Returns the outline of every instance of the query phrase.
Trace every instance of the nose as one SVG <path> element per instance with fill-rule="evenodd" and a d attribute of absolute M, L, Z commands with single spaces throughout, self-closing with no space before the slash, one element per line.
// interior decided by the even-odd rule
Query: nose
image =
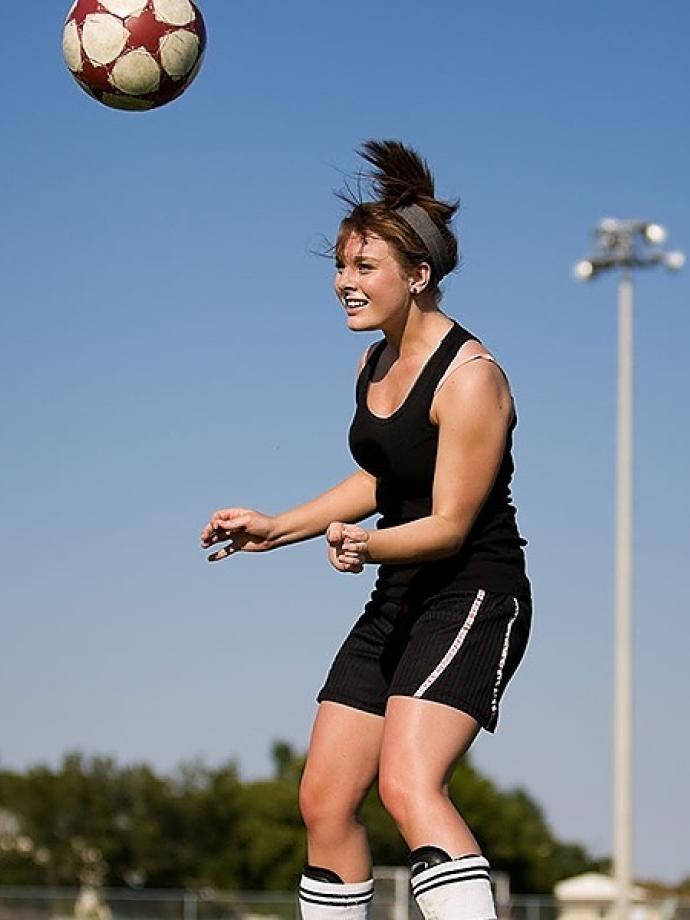
<path fill-rule="evenodd" d="M 344 293 L 349 290 L 350 291 L 355 290 L 357 286 L 353 281 L 352 269 L 349 267 L 343 267 L 336 276 L 335 283 L 336 290 L 341 293 Z"/>

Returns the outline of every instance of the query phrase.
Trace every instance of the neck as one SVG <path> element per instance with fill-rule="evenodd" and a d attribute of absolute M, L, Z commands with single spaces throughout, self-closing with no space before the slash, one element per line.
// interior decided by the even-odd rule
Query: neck
<path fill-rule="evenodd" d="M 392 322 L 382 329 L 390 349 L 399 360 L 414 359 L 421 354 L 426 355 L 437 346 L 439 342 L 452 326 L 452 321 L 441 311 L 433 299 L 426 309 L 421 308 L 418 300 L 414 300 L 409 310 L 404 317 L 396 323 Z"/>

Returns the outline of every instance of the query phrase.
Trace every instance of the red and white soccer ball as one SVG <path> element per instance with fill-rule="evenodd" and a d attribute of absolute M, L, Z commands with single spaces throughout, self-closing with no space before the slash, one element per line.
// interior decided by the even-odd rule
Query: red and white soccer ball
<path fill-rule="evenodd" d="M 66 62 L 75 79 L 86 92 L 107 106 L 128 110 L 148 110 L 165 104 L 178 97 L 191 83 L 199 71 L 206 45 L 206 29 L 200 12 L 192 0 L 76 0 L 68 15 L 63 35 L 63 50 Z"/>

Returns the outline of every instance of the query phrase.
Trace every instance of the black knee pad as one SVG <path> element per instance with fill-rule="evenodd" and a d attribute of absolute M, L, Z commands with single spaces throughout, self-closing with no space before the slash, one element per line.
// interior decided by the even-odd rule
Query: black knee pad
<path fill-rule="evenodd" d="M 307 865 L 302 872 L 304 876 L 313 880 L 329 883 L 344 884 L 344 881 L 336 873 L 329 869 L 316 866 Z"/>
<path fill-rule="evenodd" d="M 447 852 L 440 848 L 435 846 L 423 846 L 411 851 L 409 858 L 410 870 L 413 877 L 419 873 L 427 869 L 445 862 L 452 861 L 452 857 Z"/>

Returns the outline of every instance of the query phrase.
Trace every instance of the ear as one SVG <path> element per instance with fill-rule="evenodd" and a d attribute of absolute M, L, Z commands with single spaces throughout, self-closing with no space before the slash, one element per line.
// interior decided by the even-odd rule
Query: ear
<path fill-rule="evenodd" d="M 416 266 L 408 276 L 409 287 L 412 294 L 420 294 L 428 287 L 431 276 L 431 269 L 429 264 L 425 262 Z"/>

